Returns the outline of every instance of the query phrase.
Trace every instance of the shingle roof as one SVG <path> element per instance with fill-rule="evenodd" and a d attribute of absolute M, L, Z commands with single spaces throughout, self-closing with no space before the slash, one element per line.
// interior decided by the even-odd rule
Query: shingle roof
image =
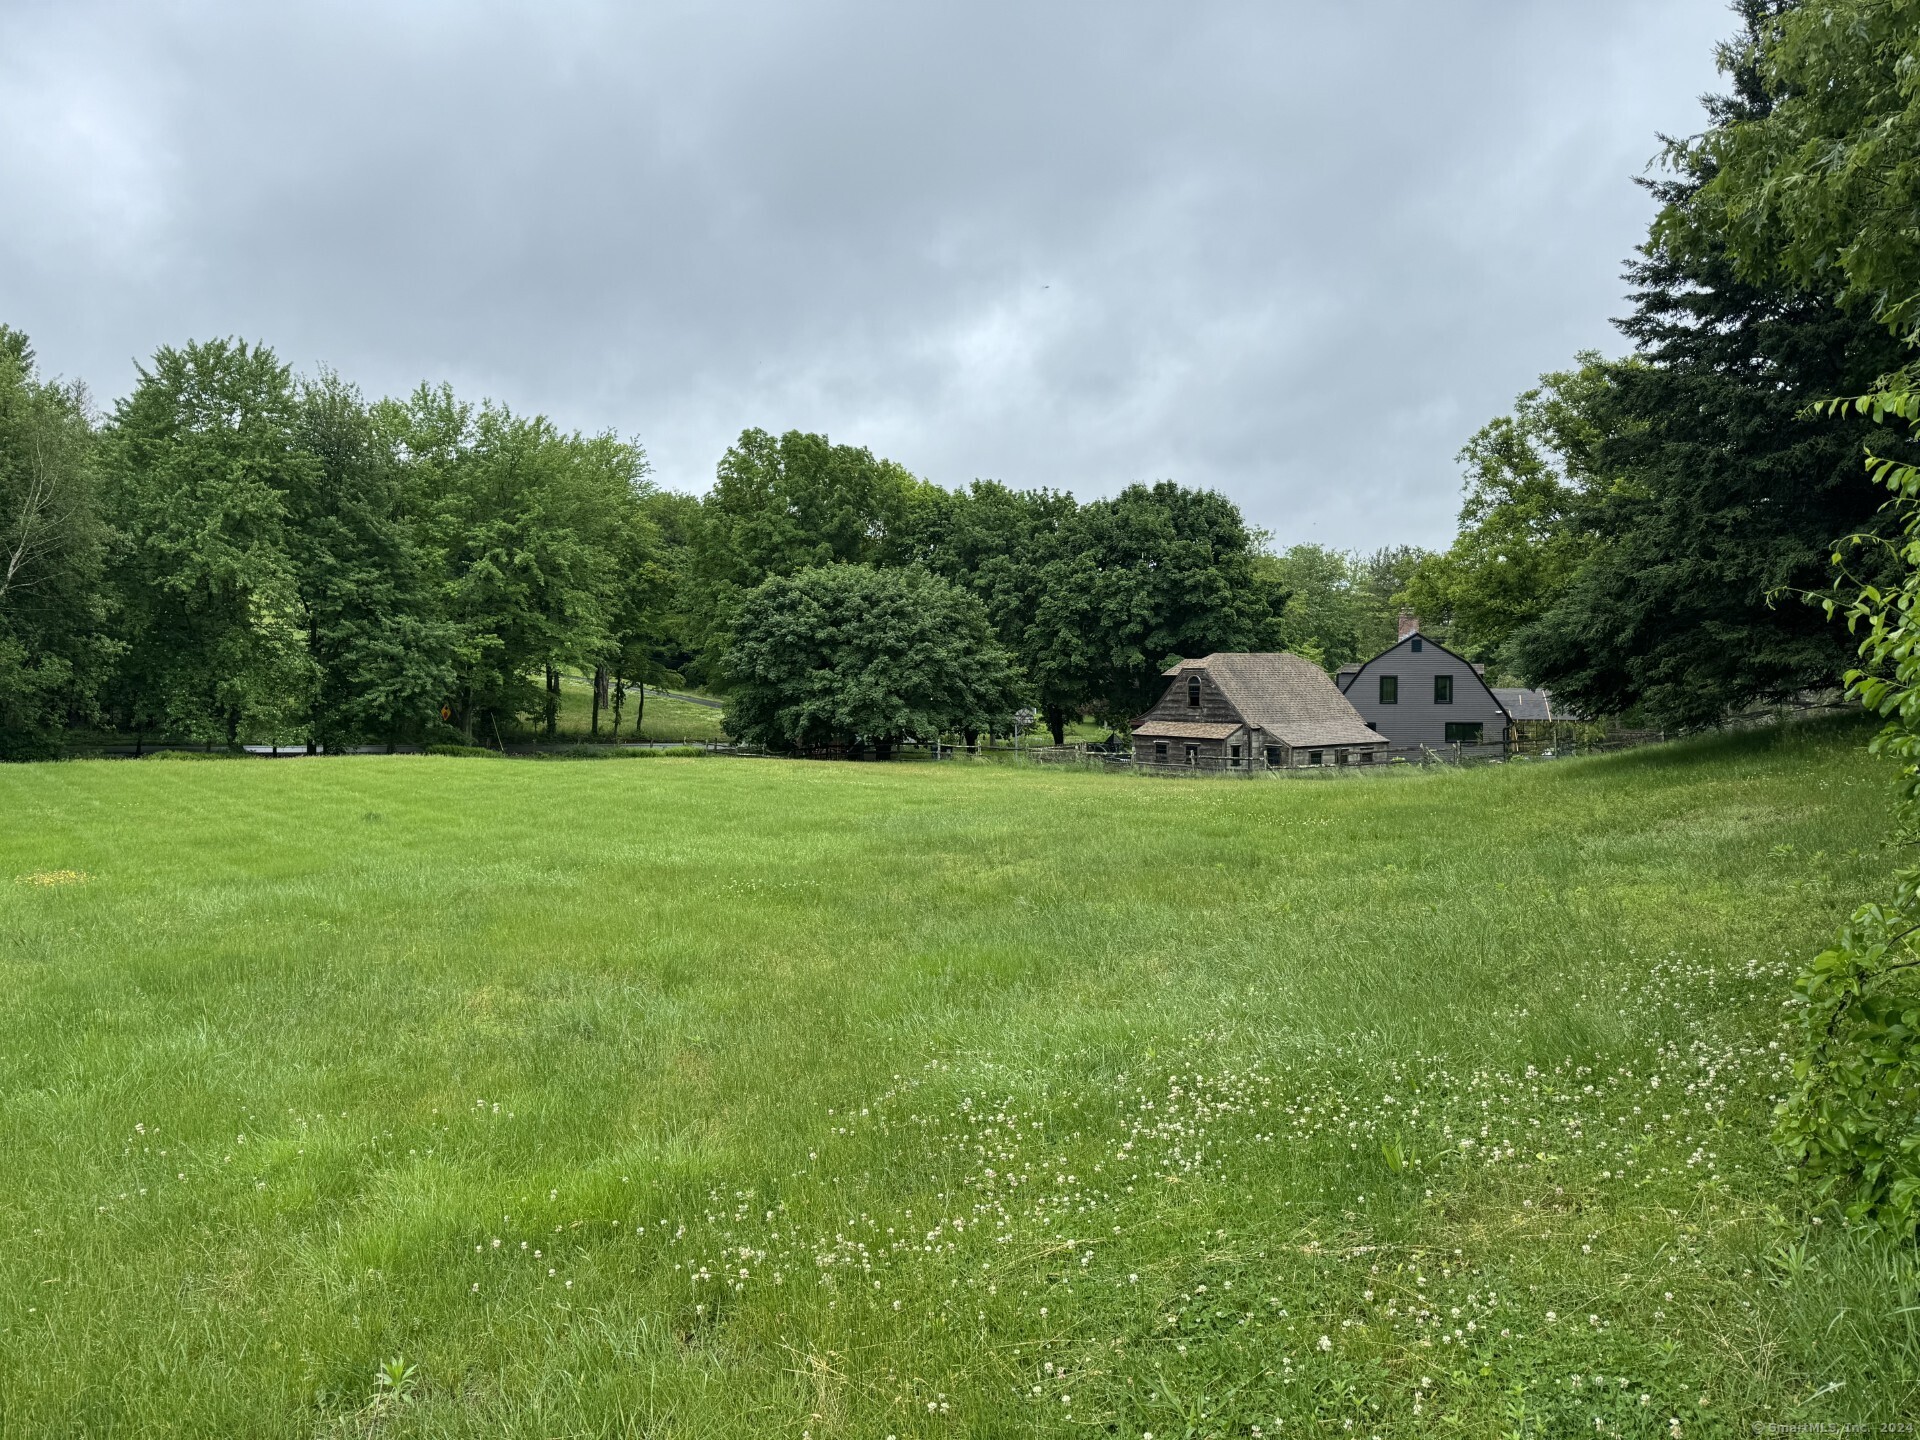
<path fill-rule="evenodd" d="M 1161 719 L 1147 722 L 1133 727 L 1132 734 L 1136 737 L 1222 740 L 1245 729 L 1244 725 L 1215 722 L 1173 720 Z"/>
<path fill-rule="evenodd" d="M 1554 719 L 1550 691 L 1542 689 L 1495 687 L 1493 692 L 1513 721 L 1544 721 Z"/>
<path fill-rule="evenodd" d="M 1224 695 L 1246 721 L 1289 746 L 1383 746 L 1386 738 L 1369 728 L 1328 675 L 1319 666 L 1292 653 L 1255 652 L 1226 652 L 1183 663 L 1174 670 L 1205 668 Z"/>

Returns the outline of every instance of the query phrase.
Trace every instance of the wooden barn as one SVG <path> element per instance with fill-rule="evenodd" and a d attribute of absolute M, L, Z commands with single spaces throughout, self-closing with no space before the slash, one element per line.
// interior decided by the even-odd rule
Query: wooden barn
<path fill-rule="evenodd" d="M 1389 742 L 1369 728 L 1322 668 L 1292 653 L 1216 653 L 1201 659 L 1182 661 L 1165 672 L 1171 683 L 1161 701 L 1132 724 L 1134 759 L 1139 764 L 1242 771 L 1370 763 Z"/>

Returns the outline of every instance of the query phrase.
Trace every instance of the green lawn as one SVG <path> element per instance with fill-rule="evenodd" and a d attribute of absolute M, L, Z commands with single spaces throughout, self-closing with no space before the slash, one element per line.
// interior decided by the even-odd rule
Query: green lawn
<path fill-rule="evenodd" d="M 640 736 L 651 741 L 720 741 L 727 738 L 722 729 L 720 709 L 648 693 L 640 713 Z M 591 734 L 592 708 L 591 681 L 563 675 L 557 732 L 572 740 L 587 740 Z M 629 693 L 623 713 L 621 739 L 633 738 L 639 694 Z M 601 715 L 601 738 L 611 736 L 612 717 L 610 704 Z"/>
<path fill-rule="evenodd" d="M 1916 1264 L 1811 1219 L 1765 1137 L 1795 965 L 1887 873 L 1885 767 L 1862 757 L 1859 727 L 1810 727 L 1583 761 L 1291 781 L 1156 780 L 989 764 L 887 765 L 700 759 L 609 765 L 417 758 L 67 764 L 0 769 L 0 1435 L 1104 1436 L 1751 1434 L 1751 1427 L 1920 1415 Z"/>

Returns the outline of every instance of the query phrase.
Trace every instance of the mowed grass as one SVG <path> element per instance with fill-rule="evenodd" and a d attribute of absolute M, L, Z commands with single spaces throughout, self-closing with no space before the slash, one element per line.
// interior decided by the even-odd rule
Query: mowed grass
<path fill-rule="evenodd" d="M 643 705 L 639 693 L 630 689 L 623 708 L 621 740 L 634 740 L 636 712 L 640 716 L 639 737 L 648 741 L 679 741 L 700 742 L 725 740 L 721 710 L 672 696 L 646 694 Z M 561 700 L 556 721 L 556 733 L 573 740 L 589 740 L 592 732 L 592 693 L 590 679 L 567 675 L 562 677 Z M 612 711 L 610 701 L 600 715 L 600 738 L 606 740 L 612 734 Z M 525 721 L 537 730 L 540 717 L 528 716 Z"/>
<path fill-rule="evenodd" d="M 1864 757 L 1859 726 L 1818 726 L 1582 761 L 1304 781 L 1161 781 L 993 765 L 898 766 L 703 759 L 606 766 L 416 758 L 67 764 L 0 771 L 0 1435 L 732 1436 L 1734 1435 L 1759 1424 L 1910 1419 L 1920 1402 L 1914 1263 L 1809 1213 L 1766 1137 L 1795 967 L 1887 873 L 1885 767 Z"/>

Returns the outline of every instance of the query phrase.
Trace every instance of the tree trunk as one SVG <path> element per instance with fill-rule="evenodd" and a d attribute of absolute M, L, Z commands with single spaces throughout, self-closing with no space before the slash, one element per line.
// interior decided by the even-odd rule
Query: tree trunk
<path fill-rule="evenodd" d="M 1064 709 L 1059 706 L 1047 706 L 1045 713 L 1046 723 L 1053 737 L 1054 745 L 1059 746 L 1064 745 L 1064 735 L 1066 719 Z"/>
<path fill-rule="evenodd" d="M 644 680 L 636 689 L 636 711 L 634 732 L 636 740 L 644 740 L 643 724 L 646 695 Z"/>
<path fill-rule="evenodd" d="M 607 698 L 607 671 L 605 665 L 598 665 L 593 676 L 590 730 L 590 738 L 598 739 L 600 711 Z"/>
<path fill-rule="evenodd" d="M 313 690 L 312 701 L 309 707 L 308 753 L 313 754 L 313 736 L 317 734 L 320 708 L 320 687 L 316 684 Z M 318 646 L 317 615 L 309 611 L 309 657 L 318 669 Z"/>
<path fill-rule="evenodd" d="M 545 737 L 550 742 L 556 739 L 560 689 L 560 676 L 556 668 L 550 664 L 545 667 L 546 688 L 545 715 Z"/>
<path fill-rule="evenodd" d="M 617 744 L 620 732 L 624 701 L 625 687 L 623 675 L 616 674 L 613 678 L 612 699 L 612 739 Z"/>
<path fill-rule="evenodd" d="M 966 746 L 970 751 L 978 749 L 979 730 L 964 730 L 962 734 Z"/>

